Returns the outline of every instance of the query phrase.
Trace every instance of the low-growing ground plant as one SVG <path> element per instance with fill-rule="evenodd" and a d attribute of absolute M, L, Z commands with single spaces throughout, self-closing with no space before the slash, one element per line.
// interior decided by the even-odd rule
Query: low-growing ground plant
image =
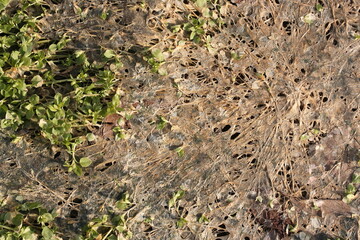
<path fill-rule="evenodd" d="M 30 13 L 31 8 L 42 9 L 41 1 L 33 1 L 25 0 L 20 2 L 18 7 L 10 12 L 3 9 L 0 14 L 0 128 L 11 131 L 16 134 L 20 129 L 35 135 L 40 135 L 49 140 L 52 144 L 64 147 L 71 156 L 71 160 L 64 165 L 78 175 L 82 175 L 82 167 L 88 167 L 92 161 L 88 158 L 78 158 L 76 152 L 77 147 L 89 139 L 85 138 L 92 130 L 100 127 L 102 120 L 109 114 L 119 113 L 123 110 L 120 106 L 120 95 L 118 87 L 118 69 L 122 67 L 119 56 L 111 49 L 103 50 L 101 61 L 93 61 L 89 60 L 85 51 L 72 49 L 68 45 L 71 40 L 66 35 L 57 40 L 43 38 L 37 25 L 39 20 L 42 16 L 43 11 L 34 17 Z M 122 132 L 119 128 L 117 132 Z"/>
<path fill-rule="evenodd" d="M 8 211 L 0 211 L 0 240 L 16 240 L 20 239 L 27 240 L 34 240 L 39 239 L 50 240 L 63 239 L 61 235 L 57 232 L 58 227 L 55 220 L 58 215 L 56 209 L 49 211 L 39 203 L 33 202 L 23 202 L 21 197 L 17 197 L 19 203 L 12 207 L 6 206 L 7 204 L 6 200 L 0 201 L 0 206 Z M 122 239 L 124 240 L 132 238 L 132 233 L 127 226 L 127 216 L 125 210 L 131 206 L 131 203 L 129 199 L 129 194 L 124 193 L 116 203 L 116 207 L 115 211 L 109 214 L 102 215 L 101 217 L 95 218 L 89 221 L 86 227 L 77 235 L 75 239 L 87 240 L 104 239 Z"/>
<path fill-rule="evenodd" d="M 13 208 L 13 210 L 5 212 L 0 212 L 0 240 L 15 239 L 19 239 L 30 240 L 41 239 L 47 240 L 62 239 L 57 236 L 57 228 L 54 222 L 55 217 L 57 216 L 56 211 L 49 211 L 43 208 L 41 204 L 32 202 L 25 202 Z M 6 205 L 3 201 L 2 207 Z"/>

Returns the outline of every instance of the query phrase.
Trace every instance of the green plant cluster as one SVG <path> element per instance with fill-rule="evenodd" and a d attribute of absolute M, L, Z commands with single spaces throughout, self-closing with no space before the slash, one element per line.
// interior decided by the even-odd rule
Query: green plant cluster
<path fill-rule="evenodd" d="M 40 204 L 35 202 L 24 202 L 6 211 L 0 212 L 0 240 L 38 240 L 36 239 L 51 240 L 62 239 L 60 231 L 59 231 L 55 221 L 58 216 L 55 209 L 51 211 L 49 211 Z M 129 198 L 129 194 L 125 192 L 116 203 L 116 208 L 111 214 L 107 214 L 100 217 L 92 219 L 83 230 L 75 239 L 82 240 L 96 240 L 100 239 L 115 240 L 126 240 L 132 238 L 132 232 L 128 229 L 127 220 L 126 211 L 132 204 Z M 4 199 L 0 204 L 3 209 L 7 205 Z M 22 202 L 21 197 L 17 197 L 21 203 Z"/>
<path fill-rule="evenodd" d="M 82 167 L 90 166 L 91 162 L 89 158 L 78 159 L 76 155 L 76 147 L 86 141 L 94 141 L 94 136 L 89 129 L 99 127 L 102 120 L 109 114 L 118 113 L 123 110 L 120 106 L 120 92 L 117 87 L 118 77 L 117 70 L 122 67 L 119 57 L 114 51 L 110 50 L 103 51 L 101 60 L 90 62 L 85 51 L 72 49 L 68 45 L 71 40 L 65 36 L 58 40 L 50 40 L 42 38 L 37 23 L 42 13 L 32 17 L 28 11 L 32 8 L 43 9 L 34 1 L 22 1 L 18 8 L 11 13 L 0 11 L 0 128 L 15 131 L 22 129 L 34 135 L 40 134 L 53 144 L 65 147 L 73 159 L 65 164 L 69 169 L 78 175 L 82 174 Z"/>
<path fill-rule="evenodd" d="M 54 220 L 57 215 L 55 211 L 49 212 L 38 203 L 24 203 L 14 208 L 12 211 L 6 212 L 0 212 L 0 240 L 18 240 L 16 239 L 33 240 L 40 239 L 49 240 L 60 239 L 56 237 L 57 233 L 57 229 L 54 223 Z"/>
<path fill-rule="evenodd" d="M 187 22 L 183 23 L 184 24 L 176 25 L 172 26 L 172 32 L 178 32 L 183 30 L 190 40 L 198 44 L 205 44 L 209 51 L 213 50 L 210 45 L 211 41 L 211 36 L 213 35 L 213 31 L 217 29 L 221 29 L 221 28 L 224 23 L 222 19 L 220 14 L 222 6 L 219 5 L 218 1 L 198 0 L 194 1 L 196 9 L 198 9 L 202 16 L 198 16 L 193 13 L 189 14 L 187 18 Z"/>

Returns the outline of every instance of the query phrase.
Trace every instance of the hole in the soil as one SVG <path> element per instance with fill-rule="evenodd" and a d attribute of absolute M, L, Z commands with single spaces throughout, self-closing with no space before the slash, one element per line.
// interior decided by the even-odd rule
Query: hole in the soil
<path fill-rule="evenodd" d="M 308 194 L 306 190 L 302 190 L 304 191 L 301 191 L 301 194 L 303 198 L 307 198 Z"/>
<path fill-rule="evenodd" d="M 244 240 L 250 240 L 250 237 L 245 237 Z"/>
<path fill-rule="evenodd" d="M 294 119 L 294 121 L 293 121 L 295 125 L 299 125 L 300 123 L 299 119 Z"/>
<path fill-rule="evenodd" d="M 282 24 L 282 25 L 285 30 L 285 32 L 288 33 L 286 34 L 290 36 L 291 34 L 291 23 L 288 21 L 284 21 Z"/>
<path fill-rule="evenodd" d="M 228 131 L 231 127 L 230 125 L 227 125 L 222 128 L 222 132 L 224 132 Z"/>
<path fill-rule="evenodd" d="M 238 156 L 239 161 L 241 159 L 248 158 L 252 156 L 253 155 L 249 153 L 247 154 L 242 154 L 239 158 Z"/>
<path fill-rule="evenodd" d="M 215 232 L 216 237 L 222 237 L 229 236 L 230 234 L 227 230 L 226 232 L 226 228 L 225 224 L 222 224 L 217 227 L 221 229 L 213 229 L 214 234 Z"/>
<path fill-rule="evenodd" d="M 304 75 L 306 72 L 307 71 L 303 68 L 302 67 L 301 71 Z"/>
<path fill-rule="evenodd" d="M 301 100 L 300 105 L 300 111 L 303 111 L 304 109 L 304 104 Z"/>
<path fill-rule="evenodd" d="M 185 79 L 188 79 L 189 76 L 186 72 L 184 75 L 183 73 L 181 77 Z"/>
<path fill-rule="evenodd" d="M 195 15 L 200 16 L 201 16 L 201 12 L 200 12 L 197 10 L 195 10 L 194 13 Z"/>
<path fill-rule="evenodd" d="M 65 203 L 64 201 L 61 201 L 56 204 L 59 205 L 59 206 Z"/>
<path fill-rule="evenodd" d="M 328 101 L 328 98 L 326 97 L 324 97 L 322 101 L 324 102 L 324 103 Z"/>
<path fill-rule="evenodd" d="M 353 112 L 357 111 L 357 108 L 352 108 L 351 111 Z"/>
<path fill-rule="evenodd" d="M 153 228 L 150 226 L 144 230 L 145 233 L 149 233 L 153 231 Z"/>
<path fill-rule="evenodd" d="M 239 136 L 240 134 L 240 132 L 238 132 L 234 133 L 233 135 L 231 135 L 230 139 L 233 140 Z"/>
<path fill-rule="evenodd" d="M 245 82 L 245 80 L 246 76 L 242 73 L 240 73 L 236 76 L 235 81 L 234 85 L 235 83 L 235 85 L 239 85 Z"/>
<path fill-rule="evenodd" d="M 214 128 L 213 131 L 215 133 L 219 133 L 220 131 L 220 129 L 218 128 Z"/>
<path fill-rule="evenodd" d="M 57 152 L 55 153 L 53 158 L 55 159 L 59 157 L 61 153 L 62 152 Z"/>
<path fill-rule="evenodd" d="M 325 34 L 326 40 L 329 40 L 331 35 L 331 33 L 333 30 L 333 24 L 328 22 L 328 23 L 325 24 L 325 29 L 329 28 L 327 29 L 329 30 L 327 30 Z M 328 28 L 329 24 L 330 24 L 332 25 Z"/>
<path fill-rule="evenodd" d="M 286 94 L 282 92 L 277 95 L 279 97 L 286 97 Z"/>
<path fill-rule="evenodd" d="M 290 61 L 289 59 L 289 64 L 295 63 L 294 62 L 294 56 L 291 56 Z"/>
<path fill-rule="evenodd" d="M 77 198 L 73 199 L 73 202 L 76 203 L 80 204 L 84 201 L 83 200 L 79 198 Z"/>
<path fill-rule="evenodd" d="M 69 216 L 71 218 L 77 218 L 79 214 L 80 213 L 76 210 L 71 210 Z"/>
<path fill-rule="evenodd" d="M 229 193 L 228 191 L 228 194 L 233 196 L 234 194 L 235 196 L 235 192 L 234 191 L 230 191 Z"/>
<path fill-rule="evenodd" d="M 15 168 L 17 166 L 16 162 L 13 162 L 9 164 L 10 167 Z"/>

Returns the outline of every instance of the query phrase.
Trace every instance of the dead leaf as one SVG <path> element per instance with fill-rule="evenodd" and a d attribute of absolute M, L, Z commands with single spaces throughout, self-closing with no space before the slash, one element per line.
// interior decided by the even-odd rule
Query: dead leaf
<path fill-rule="evenodd" d="M 359 211 L 351 207 L 347 204 L 345 203 L 341 200 L 318 200 L 314 202 L 314 205 L 320 208 L 321 209 L 322 217 L 324 217 L 330 215 L 346 215 L 359 214 Z"/>
<path fill-rule="evenodd" d="M 118 121 L 121 117 L 120 115 L 116 114 L 109 114 L 103 119 L 101 129 L 100 127 L 98 135 L 106 139 L 114 139 L 114 135 L 112 129 L 116 126 Z"/>

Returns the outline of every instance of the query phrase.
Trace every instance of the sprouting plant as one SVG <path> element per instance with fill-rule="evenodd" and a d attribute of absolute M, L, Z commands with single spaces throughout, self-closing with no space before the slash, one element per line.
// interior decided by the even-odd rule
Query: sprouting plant
<path fill-rule="evenodd" d="M 166 120 L 163 116 L 158 116 L 158 119 L 156 123 L 156 127 L 159 131 L 160 130 L 164 129 L 169 122 L 170 121 Z"/>
<path fill-rule="evenodd" d="M 175 207 L 176 202 L 184 196 L 185 192 L 184 190 L 179 190 L 173 194 L 172 198 L 168 201 L 168 205 L 169 209 L 173 207 L 174 205 Z"/>
<path fill-rule="evenodd" d="M 177 221 L 176 224 L 177 228 L 182 228 L 189 222 L 184 218 L 180 217 Z"/>
<path fill-rule="evenodd" d="M 356 194 L 358 187 L 358 186 L 360 183 L 360 175 L 358 171 L 356 171 L 352 174 L 351 181 L 351 182 L 347 185 L 344 193 L 345 193 L 345 195 L 342 200 L 346 203 L 350 203 L 356 198 Z"/>
<path fill-rule="evenodd" d="M 79 239 L 89 240 L 106 239 L 122 239 L 124 240 L 132 238 L 132 232 L 128 229 L 127 225 L 126 214 L 120 215 L 104 215 L 100 218 L 96 218 L 90 221 L 85 230 L 85 236 L 80 236 Z"/>
<path fill-rule="evenodd" d="M 126 210 L 131 204 L 131 202 L 129 198 L 129 194 L 130 193 L 126 192 L 121 195 L 120 200 L 119 200 L 115 203 L 117 208 L 120 210 Z"/>
<path fill-rule="evenodd" d="M 200 43 L 202 40 L 204 33 L 205 35 L 207 25 L 205 24 L 207 23 L 205 18 L 200 18 L 190 17 L 188 22 L 184 24 L 184 30 L 189 33 L 189 39 L 195 42 L 196 43 Z"/>
<path fill-rule="evenodd" d="M 144 58 L 148 63 L 151 67 L 153 72 L 159 73 L 161 75 L 166 75 L 167 73 L 166 69 L 160 67 L 165 63 L 165 57 L 163 53 L 160 49 L 153 48 L 150 52 L 147 53 L 147 57 L 146 55 Z"/>
<path fill-rule="evenodd" d="M 130 196 L 128 192 L 126 192 L 121 195 L 119 200 L 115 204 L 116 210 L 109 215 L 103 215 L 102 217 L 91 220 L 85 229 L 85 236 L 80 237 L 80 239 L 92 240 L 101 239 L 122 239 L 124 240 L 132 238 L 132 232 L 128 229 L 127 222 L 127 215 L 123 212 L 130 207 L 132 203 L 129 198 Z"/>
<path fill-rule="evenodd" d="M 183 157 L 185 154 L 183 147 L 179 147 L 175 149 L 175 151 L 179 157 Z"/>
<path fill-rule="evenodd" d="M 323 11 L 324 6 L 321 4 L 316 4 L 315 6 L 316 10 L 320 12 Z"/>
<path fill-rule="evenodd" d="M 198 218 L 198 222 L 201 223 L 205 223 L 209 222 L 209 219 L 203 214 Z"/>
<path fill-rule="evenodd" d="M 171 29 L 174 33 L 179 32 L 182 30 L 187 34 L 190 40 L 198 44 L 205 44 L 211 54 L 214 50 L 211 45 L 211 36 L 213 36 L 213 31 L 216 29 L 220 29 L 224 23 L 220 16 L 221 7 L 216 0 L 212 2 L 205 0 L 197 0 L 193 2 L 201 14 L 200 16 L 192 14 L 188 15 L 186 23 L 171 26 Z M 210 9 L 210 5 L 212 6 Z"/>

